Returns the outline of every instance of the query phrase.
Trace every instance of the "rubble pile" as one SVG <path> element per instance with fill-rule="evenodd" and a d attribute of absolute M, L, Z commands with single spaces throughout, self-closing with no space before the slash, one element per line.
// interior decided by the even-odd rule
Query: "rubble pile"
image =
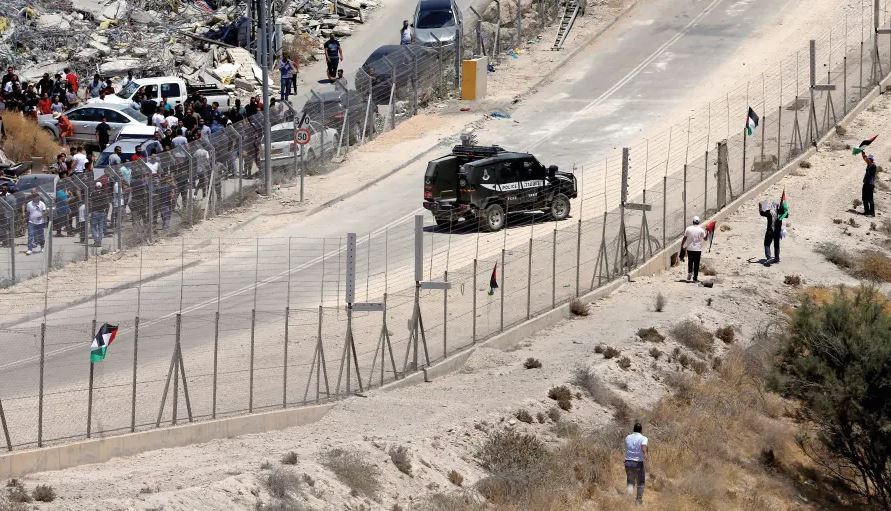
<path fill-rule="evenodd" d="M 0 65 L 15 67 L 22 80 L 34 80 L 46 73 L 59 73 L 63 67 L 70 67 L 83 77 L 98 73 L 106 77 L 120 77 L 132 70 L 135 76 L 177 75 L 196 83 L 219 83 L 252 93 L 259 87 L 260 70 L 254 57 L 249 6 L 246 0 L 1 0 L 0 5 Z M 371 0 L 272 0 L 276 25 L 275 50 L 290 51 L 303 61 L 320 59 L 322 42 L 331 32 L 340 37 L 350 36 L 355 23 L 363 23 L 366 10 L 375 7 Z"/>

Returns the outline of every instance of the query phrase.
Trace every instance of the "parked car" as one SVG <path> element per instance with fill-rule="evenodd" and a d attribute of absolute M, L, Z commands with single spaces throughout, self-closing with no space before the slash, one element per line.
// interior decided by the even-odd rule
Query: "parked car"
<path fill-rule="evenodd" d="M 118 104 L 130 105 L 136 93 L 141 89 L 147 99 L 153 100 L 159 106 L 162 99 L 166 99 L 169 104 L 174 105 L 196 97 L 205 97 L 210 105 L 215 101 L 222 107 L 229 106 L 232 96 L 229 92 L 214 85 L 192 85 L 181 78 L 173 76 L 162 76 L 164 77 L 139 78 L 130 82 L 114 95 L 106 96 L 105 101 Z"/>
<path fill-rule="evenodd" d="M 114 147 L 121 147 L 122 150 L 121 157 L 122 162 L 126 162 L 131 161 L 132 157 L 136 154 L 135 148 L 143 144 L 146 140 L 138 139 L 122 139 L 111 144 L 101 152 L 94 166 L 94 179 L 100 178 L 104 173 L 105 168 L 109 166 L 109 158 L 114 152 Z"/>
<path fill-rule="evenodd" d="M 141 140 L 145 142 L 153 139 L 156 129 L 154 126 L 144 125 L 126 125 L 121 130 L 116 137 L 112 140 L 112 144 L 121 140 Z"/>
<path fill-rule="evenodd" d="M 374 133 L 374 121 L 376 113 L 374 108 L 368 108 L 367 102 L 364 97 L 360 96 L 356 90 L 336 90 L 315 94 L 307 101 L 304 107 L 304 112 L 308 120 L 329 128 L 335 128 L 339 133 L 343 126 L 345 115 L 349 131 L 350 143 L 354 143 L 361 138 L 363 127 L 365 128 L 367 137 Z M 368 110 L 368 119 L 366 124 L 365 118 Z"/>
<path fill-rule="evenodd" d="M 294 122 L 287 122 L 271 126 L 271 147 L 270 160 L 272 168 L 293 165 L 295 154 L 299 162 L 301 155 L 301 151 L 307 151 L 303 156 L 303 161 L 309 166 L 316 164 L 325 157 L 336 151 L 338 140 L 338 130 L 329 127 L 324 129 L 324 137 L 322 136 L 323 130 L 321 124 L 314 122 L 304 123 L 304 127 L 310 129 L 311 137 L 309 143 L 305 145 L 295 144 L 294 139 Z"/>
<path fill-rule="evenodd" d="M 107 103 L 94 103 L 76 107 L 65 112 L 73 127 L 75 133 L 67 139 L 69 143 L 98 147 L 95 128 L 101 123 L 104 116 L 112 129 L 110 135 L 110 140 L 114 140 L 123 127 L 129 125 L 147 125 L 147 118 L 140 112 L 127 105 Z M 38 125 L 52 135 L 55 139 L 59 139 L 59 130 L 58 121 L 51 115 L 39 115 L 38 120 Z"/>
<path fill-rule="evenodd" d="M 542 211 L 553 220 L 562 220 L 568 217 L 570 212 L 570 199 L 577 197 L 577 185 L 575 176 L 571 173 L 559 172 L 556 166 L 545 167 L 531 154 L 507 151 L 498 146 L 459 146 L 454 147 L 450 154 L 429 162 L 424 181 L 424 198 L 423 207 L 433 213 L 437 225 L 447 225 L 461 220 L 478 221 L 481 228 L 486 231 L 497 231 L 505 226 L 507 213 L 535 211 Z"/>
<path fill-rule="evenodd" d="M 427 46 L 438 46 L 440 43 L 444 45 L 454 43 L 457 35 L 462 28 L 463 20 L 460 9 L 454 0 L 419 0 L 413 20 L 414 32 L 414 41 L 419 44 Z"/>
<path fill-rule="evenodd" d="M 419 88 L 429 84 L 429 78 L 439 71 L 438 50 L 418 45 L 385 45 L 378 48 L 369 55 L 356 77 L 356 89 L 363 98 L 367 98 L 368 94 L 372 94 L 372 100 L 374 105 L 387 105 L 393 95 L 394 99 L 410 97 L 413 77 L 417 76 Z M 396 89 L 392 88 L 395 79 Z"/>

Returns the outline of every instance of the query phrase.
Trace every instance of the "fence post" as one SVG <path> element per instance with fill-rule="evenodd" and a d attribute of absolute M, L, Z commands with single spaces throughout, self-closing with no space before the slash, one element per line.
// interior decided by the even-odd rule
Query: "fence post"
<path fill-rule="evenodd" d="M 580 296 L 580 265 L 582 233 L 582 219 L 580 218 L 578 222 L 577 235 L 577 240 L 576 267 L 575 290 L 575 296 L 578 297 Z"/>
<path fill-rule="evenodd" d="M 516 23 L 516 43 L 515 47 L 519 48 L 521 44 L 522 38 L 522 0 L 517 0 Z"/>
<path fill-rule="evenodd" d="M 442 45 L 442 41 L 435 34 L 431 33 L 437 43 L 438 62 L 439 76 L 439 80 L 440 88 L 444 90 L 444 78 L 443 73 L 444 73 Z M 456 42 L 457 45 L 457 39 Z"/>
<path fill-rule="evenodd" d="M 848 111 L 847 98 L 847 44 L 845 50 L 845 54 L 843 58 L 843 101 L 844 105 L 843 110 L 843 117 L 845 117 Z"/>
<path fill-rule="evenodd" d="M 687 176 L 688 166 L 686 163 L 683 168 L 683 189 L 682 193 L 683 199 L 683 221 L 686 225 L 687 219 L 687 208 L 688 204 L 687 195 Z"/>
<path fill-rule="evenodd" d="M 777 152 L 777 163 L 776 172 L 783 166 L 781 154 L 781 144 L 782 122 L 782 104 L 778 108 L 778 117 Z"/>
<path fill-rule="evenodd" d="M 91 428 L 92 418 L 92 408 L 94 384 L 94 363 L 90 359 L 88 387 L 88 399 L 87 422 L 86 438 L 91 438 L 92 426 Z M 97 320 L 93 318 L 92 325 L 91 335 L 95 335 Z"/>
<path fill-rule="evenodd" d="M 743 130 L 743 144 L 742 159 L 743 157 L 742 166 L 742 189 L 741 194 L 746 191 L 746 174 L 747 152 L 747 145 L 748 135 L 746 131 L 747 130 Z"/>
<path fill-rule="evenodd" d="M 134 321 L 134 347 L 132 375 L 131 390 L 131 422 L 130 431 L 135 433 L 136 413 L 136 399 L 138 356 L 139 326 L 139 316 L 137 315 Z"/>
<path fill-rule="evenodd" d="M 666 246 L 666 226 L 667 204 L 667 175 L 663 177 L 663 204 L 662 227 L 662 247 L 665 248 Z"/>
<path fill-rule="evenodd" d="M 533 239 L 530 235 L 529 244 L 528 262 L 527 281 L 527 293 L 526 316 L 526 320 L 530 319 L 531 315 L 531 291 L 532 269 L 532 259 L 533 243 Z"/>
<path fill-rule="evenodd" d="M 15 248 L 16 230 L 15 219 L 17 212 L 12 206 L 9 206 L 10 210 L 10 223 L 9 221 L 10 228 L 8 240 L 9 244 L 11 267 L 10 265 L 11 275 L 11 280 L 13 284 L 16 282 L 16 270 L 15 265 L 16 257 Z M 3 200 L 4 205 L 8 204 Z"/>
<path fill-rule="evenodd" d="M 154 175 L 151 168 L 145 165 L 147 173 L 148 203 L 148 207 L 147 230 L 149 242 L 153 242 L 153 235 L 155 218 L 154 207 Z M 192 185 L 190 182 L 190 189 Z M 189 211 L 190 215 L 191 211 Z"/>
<path fill-rule="evenodd" d="M 556 226 L 553 233 L 552 254 L 552 309 L 554 309 L 556 305 L 556 253 L 557 231 Z"/>
<path fill-rule="evenodd" d="M 253 414 L 253 400 L 254 378 L 255 345 L 255 329 L 256 309 L 252 309 L 251 313 L 250 342 L 249 378 L 249 403 L 248 412 Z"/>
<path fill-rule="evenodd" d="M 44 389 L 45 354 L 45 346 L 46 324 L 41 322 L 40 356 L 39 371 L 39 391 L 38 414 L 38 428 L 37 443 L 38 447 L 43 447 L 43 441 Z"/>
<path fill-rule="evenodd" d="M 475 257 L 473 261 L 473 266 L 472 309 L 472 343 L 476 344 L 477 334 L 476 336 L 477 322 L 477 283 L 478 261 Z"/>
<path fill-rule="evenodd" d="M 447 337 L 448 315 L 448 288 L 445 288 L 443 294 L 443 358 L 446 358 L 448 353 L 447 348 Z M 444 273 L 444 282 L 448 282 L 448 272 L 447 269 Z M 383 364 L 383 357 L 382 362 Z"/>
<path fill-rule="evenodd" d="M 500 288 L 500 324 L 499 331 L 503 333 L 504 327 L 504 289 L 506 285 L 506 278 L 505 255 L 505 249 L 502 249 L 501 253 L 502 273 L 502 284 Z"/>
<path fill-rule="evenodd" d="M 13 450 L 8 428 L 2 404 L 2 400 L 0 400 L 0 427 L 2 427 L 6 443 L 7 449 L 10 453 Z"/>
<path fill-rule="evenodd" d="M 703 218 L 708 217 L 708 183 L 709 161 L 708 157 L 710 152 L 707 150 L 705 151 L 704 178 L 704 201 Z"/>
<path fill-rule="evenodd" d="M 53 196 L 48 198 L 47 201 L 49 204 L 48 208 L 49 218 L 45 234 L 45 240 L 47 251 L 45 272 L 49 273 L 52 267 L 53 251 L 53 219 L 55 215 L 55 190 Z"/>
<path fill-rule="evenodd" d="M 455 68 L 456 66 L 454 85 L 456 89 L 460 89 L 461 77 L 461 64 L 463 53 L 463 24 L 458 28 L 456 28 L 455 62 Z"/>
<path fill-rule="evenodd" d="M 288 362 L 288 352 L 289 330 L 289 315 L 290 307 L 285 307 L 285 323 L 283 355 L 283 395 L 282 408 L 286 408 L 287 404 L 287 384 Z"/>
<path fill-rule="evenodd" d="M 218 310 L 215 314 L 214 339 L 213 367 L 212 386 L 212 418 L 216 419 L 217 401 L 217 390 L 218 368 L 218 346 L 219 334 L 220 314 Z"/>
<path fill-rule="evenodd" d="M 181 355 L 179 349 L 181 338 L 181 315 L 179 312 L 176 316 L 175 345 L 173 359 L 174 363 L 173 384 L 172 409 L 172 425 L 177 425 L 178 407 L 178 396 L 180 372 L 180 365 L 178 360 Z M 185 378 L 184 373 L 182 378 Z"/>
<path fill-rule="evenodd" d="M 91 181 L 85 176 L 83 177 L 84 191 L 84 222 L 82 222 L 82 227 L 84 230 L 84 261 L 89 260 L 89 251 L 91 236 L 91 205 L 90 201 L 91 189 Z"/>

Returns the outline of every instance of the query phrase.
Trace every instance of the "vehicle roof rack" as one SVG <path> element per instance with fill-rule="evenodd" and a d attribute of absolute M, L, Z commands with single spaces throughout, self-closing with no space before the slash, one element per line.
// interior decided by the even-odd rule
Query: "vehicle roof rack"
<path fill-rule="evenodd" d="M 460 155 L 478 158 L 490 157 L 506 151 L 505 149 L 497 145 L 489 146 L 479 146 L 457 145 L 453 147 L 452 153 L 455 155 Z"/>

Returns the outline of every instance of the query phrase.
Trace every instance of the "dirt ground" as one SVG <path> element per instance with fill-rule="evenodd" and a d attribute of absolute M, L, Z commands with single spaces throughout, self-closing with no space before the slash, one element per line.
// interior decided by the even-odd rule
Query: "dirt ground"
<path fill-rule="evenodd" d="M 551 387 L 568 382 L 572 369 L 585 364 L 633 407 L 648 407 L 664 394 L 666 374 L 685 371 L 676 361 L 654 360 L 648 352 L 652 346 L 636 336 L 637 329 L 653 326 L 666 335 L 672 325 L 688 318 L 711 330 L 732 325 L 739 343 L 746 344 L 760 326 L 783 319 L 783 310 L 796 305 L 800 288 L 783 283 L 786 275 L 799 275 L 807 287 L 857 283 L 813 250 L 819 242 L 835 242 L 855 254 L 869 248 L 888 251 L 888 235 L 882 231 L 890 198 L 887 173 L 881 173 L 876 198 L 878 217 L 871 220 L 849 210 L 860 191 L 863 163 L 845 146 L 878 133 L 872 149 L 880 163 L 891 162 L 891 130 L 887 123 L 891 98 L 883 96 L 847 127 L 847 135 L 833 137 L 809 162 L 811 168 L 797 168 L 757 200 L 777 200 L 785 189 L 791 210 L 781 264 L 767 267 L 757 262 L 762 258 L 764 219 L 757 214 L 757 201 L 752 201 L 720 225 L 711 253 L 704 255 L 704 264 L 717 272 L 713 289 L 681 282 L 686 269 L 676 268 L 658 276 L 639 278 L 592 305 L 590 317 L 571 319 L 508 350 L 478 348 L 460 371 L 429 383 L 340 402 L 318 423 L 288 430 L 215 441 L 184 448 L 161 450 L 105 463 L 27 476 L 24 485 L 50 484 L 60 497 L 39 509 L 79 510 L 156 509 L 175 510 L 254 509 L 258 502 L 274 502 L 265 481 L 271 471 L 260 466 L 267 460 L 272 468 L 282 467 L 280 460 L 289 451 L 296 453 L 295 464 L 283 468 L 298 476 L 307 475 L 291 494 L 295 501 L 313 509 L 377 509 L 417 509 L 426 495 L 455 488 L 446 475 L 453 470 L 461 474 L 468 489 L 485 474 L 474 457 L 488 431 L 505 428 L 533 431 L 557 443 L 553 421 L 519 423 L 512 414 L 522 407 L 534 416 L 553 407 L 546 394 Z M 380 491 L 373 497 L 352 491 L 323 464 L 324 453 L 337 447 L 355 452 L 379 471 Z M 607 423 L 612 413 L 587 398 L 578 400 L 564 417 L 586 431 Z M 387 452 L 393 446 L 405 446 L 413 466 L 411 477 L 398 471 Z M 626 370 L 594 351 L 599 343 L 615 347 L 632 363 Z M 524 369 L 523 361 L 534 356 L 544 364 L 540 369 Z M 658 347 L 668 355 L 679 345 L 670 337 Z M 655 296 L 661 292 L 667 303 L 663 312 L 654 311 Z M 715 358 L 727 348 L 718 341 Z M 800 503 L 785 509 L 809 509 Z"/>

